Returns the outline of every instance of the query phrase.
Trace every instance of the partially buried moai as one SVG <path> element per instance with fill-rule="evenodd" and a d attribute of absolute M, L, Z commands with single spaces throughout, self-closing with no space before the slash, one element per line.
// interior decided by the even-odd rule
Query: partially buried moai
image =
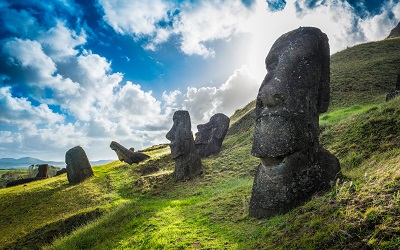
<path fill-rule="evenodd" d="M 250 216 L 257 217 L 269 216 L 286 212 L 308 200 L 316 192 L 330 187 L 340 171 L 340 166 L 337 158 L 319 145 L 319 114 L 327 111 L 329 103 L 330 93 L 329 87 L 330 79 L 330 59 L 328 37 L 317 28 L 309 27 L 302 27 L 280 36 L 272 47 L 265 61 L 268 72 L 263 81 L 256 100 L 256 116 L 252 155 L 262 159 L 257 169 L 252 191 L 249 210 Z"/>
<path fill-rule="evenodd" d="M 221 113 L 217 113 L 211 117 L 209 122 L 204 124 L 197 125 L 198 132 L 194 135 L 196 136 L 195 141 L 196 150 L 200 157 L 206 157 L 220 152 L 222 145 L 224 139 L 229 127 L 230 119 L 229 117 Z"/>
<path fill-rule="evenodd" d="M 196 151 L 193 136 L 191 129 L 191 124 L 190 117 L 188 111 L 179 110 L 174 113 L 173 118 L 173 125 L 170 131 L 167 133 L 166 138 L 171 141 L 170 146 L 171 152 L 171 156 L 175 162 L 175 167 L 174 176 L 175 180 L 185 180 L 190 179 L 197 175 L 201 173 L 202 169 L 201 161 L 199 156 Z"/>
<path fill-rule="evenodd" d="M 89 161 L 85 152 L 82 147 L 78 146 L 75 147 L 70 149 L 66 152 L 66 156 L 65 157 L 67 177 L 70 184 L 77 184 L 93 176 L 93 172 Z"/>

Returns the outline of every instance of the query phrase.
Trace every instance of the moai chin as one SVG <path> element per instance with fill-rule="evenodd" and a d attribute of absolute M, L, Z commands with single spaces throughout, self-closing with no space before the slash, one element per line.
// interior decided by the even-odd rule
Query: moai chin
<path fill-rule="evenodd" d="M 250 216 L 257 217 L 269 216 L 286 212 L 308 200 L 316 192 L 330 187 L 330 183 L 334 181 L 341 168 L 337 158 L 319 145 L 319 114 L 327 111 L 330 97 L 329 85 L 330 81 L 330 60 L 328 37 L 318 29 L 311 27 L 302 27 L 282 35 L 276 40 L 265 60 L 266 66 L 268 72 L 260 87 L 256 102 L 256 116 L 252 155 L 260 158 L 261 162 L 257 169 L 252 191 L 249 210 Z"/>

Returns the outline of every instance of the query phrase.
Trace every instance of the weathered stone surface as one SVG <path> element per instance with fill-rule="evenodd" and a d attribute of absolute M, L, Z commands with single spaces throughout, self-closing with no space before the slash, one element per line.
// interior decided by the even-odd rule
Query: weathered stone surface
<path fill-rule="evenodd" d="M 61 168 L 63 169 L 58 170 L 55 175 L 56 176 L 66 173 L 67 173 L 67 172 L 66 168 Z"/>
<path fill-rule="evenodd" d="M 39 165 L 38 166 L 38 174 L 35 176 L 38 178 L 48 178 L 48 171 L 49 165 L 47 164 L 41 164 Z"/>
<path fill-rule="evenodd" d="M 72 148 L 66 152 L 65 160 L 66 164 L 67 176 L 69 183 L 74 184 L 80 183 L 81 182 L 88 178 L 92 177 L 93 176 L 93 172 L 89 161 L 85 152 L 82 147 L 78 146 Z"/>
<path fill-rule="evenodd" d="M 179 110 L 174 113 L 173 118 L 173 125 L 170 131 L 167 133 L 166 138 L 171 141 L 170 146 L 171 152 L 171 156 L 175 162 L 175 167 L 174 176 L 175 180 L 185 180 L 190 179 L 197 175 L 201 173 L 202 169 L 201 161 L 199 155 L 197 154 L 191 129 L 191 125 L 190 116 L 188 111 Z"/>
<path fill-rule="evenodd" d="M 399 22 L 396 27 L 392 29 L 388 37 L 387 38 L 387 39 L 390 38 L 400 37 L 400 22 Z"/>
<path fill-rule="evenodd" d="M 205 124 L 201 124 L 197 126 L 198 131 L 195 135 L 195 146 L 198 153 L 200 157 L 206 157 L 220 152 L 222 144 L 229 127 L 230 118 L 222 113 L 217 113 L 211 117 L 209 122 Z"/>
<path fill-rule="evenodd" d="M 123 161 L 129 164 L 138 163 L 150 158 L 150 156 L 140 152 L 134 152 L 134 148 L 129 149 L 129 150 L 120 144 L 114 141 L 112 141 L 110 145 L 110 148 L 115 151 L 120 161 Z"/>
<path fill-rule="evenodd" d="M 328 37 L 317 28 L 307 27 L 302 27 L 283 35 L 274 43 L 265 61 L 268 72 L 261 85 L 256 102 L 256 118 L 252 154 L 262 160 L 256 172 L 250 203 L 249 214 L 254 217 L 263 217 L 286 212 L 308 200 L 316 192 L 328 188 L 335 179 L 340 170 L 339 162 L 337 158 L 321 147 L 318 142 L 319 128 L 319 114 L 326 111 L 329 104 L 330 61 Z"/>
<path fill-rule="evenodd" d="M 400 75 L 397 76 L 396 86 L 396 90 L 395 90 L 391 92 L 386 95 L 386 102 L 392 99 L 398 95 L 400 94 Z"/>

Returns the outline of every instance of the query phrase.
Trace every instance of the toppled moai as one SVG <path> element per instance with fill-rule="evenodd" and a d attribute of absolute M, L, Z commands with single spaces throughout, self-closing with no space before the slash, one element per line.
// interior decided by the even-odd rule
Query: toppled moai
<path fill-rule="evenodd" d="M 171 152 L 171 156 L 175 163 L 175 167 L 174 176 L 175 180 L 186 180 L 191 179 L 202 172 L 201 160 L 196 150 L 194 142 L 193 135 L 191 129 L 191 125 L 190 116 L 188 111 L 179 110 L 174 113 L 173 118 L 173 125 L 170 131 L 167 133 L 166 138 L 171 141 L 170 146 Z"/>
<path fill-rule="evenodd" d="M 201 124 L 197 126 L 198 131 L 195 135 L 195 146 L 198 153 L 200 157 L 206 157 L 214 154 L 218 154 L 221 150 L 222 144 L 229 127 L 230 119 L 229 117 L 221 113 L 217 113 L 211 117 L 209 122 L 205 124 Z"/>
<path fill-rule="evenodd" d="M 130 148 L 129 150 L 120 144 L 114 141 L 112 141 L 110 145 L 110 148 L 115 151 L 117 155 L 119 160 L 127 163 L 131 165 L 134 163 L 139 163 L 151 157 L 141 152 L 134 152 L 134 148 Z"/>
<path fill-rule="evenodd" d="M 391 92 L 386 95 L 386 102 L 387 102 L 392 99 L 396 97 L 396 96 L 400 94 L 400 73 L 398 76 L 397 74 L 396 88 L 395 90 Z"/>
<path fill-rule="evenodd" d="M 319 114 L 327 111 L 329 103 L 330 93 L 329 87 L 330 81 L 330 58 L 328 37 L 318 29 L 311 27 L 302 27 L 280 36 L 272 47 L 265 61 L 268 72 L 260 87 L 256 102 L 256 116 L 252 155 L 260 158 L 261 162 L 257 168 L 250 201 L 249 214 L 253 217 L 261 217 L 284 213 L 308 200 L 314 193 L 329 188 L 336 178 L 340 171 L 340 166 L 337 158 L 319 145 Z"/>
<path fill-rule="evenodd" d="M 70 184 L 77 184 L 93 176 L 93 172 L 90 163 L 86 154 L 82 147 L 78 146 L 75 147 L 70 149 L 66 152 L 65 161 L 66 163 L 67 177 Z"/>

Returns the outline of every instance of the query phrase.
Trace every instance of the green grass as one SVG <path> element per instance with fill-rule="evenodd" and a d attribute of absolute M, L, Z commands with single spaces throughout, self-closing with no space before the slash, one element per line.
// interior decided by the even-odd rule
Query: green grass
<path fill-rule="evenodd" d="M 175 182 L 172 175 L 174 164 L 169 155 L 169 148 L 165 145 L 158 145 L 142 151 L 152 157 L 148 160 L 132 166 L 116 161 L 106 165 L 93 167 L 94 177 L 78 185 L 69 185 L 65 175 L 10 188 L 0 189 L 0 248 L 17 249 L 146 249 L 398 249 L 400 245 L 400 137 L 400 97 L 383 104 L 383 99 L 373 98 L 383 96 L 383 90 L 372 98 L 369 92 L 362 90 L 358 94 L 352 93 L 355 81 L 350 81 L 349 93 L 354 95 L 354 99 L 345 101 L 346 95 L 327 113 L 320 116 L 321 130 L 320 143 L 338 157 L 342 167 L 342 175 L 328 192 L 317 194 L 308 202 L 284 215 L 261 219 L 256 219 L 248 217 L 248 208 L 255 171 L 260 159 L 250 156 L 251 144 L 254 128 L 254 101 L 236 112 L 231 118 L 231 125 L 219 154 L 203 159 L 203 175 L 187 182 Z M 349 60 L 368 56 L 365 48 L 370 48 L 370 54 L 381 53 L 384 46 L 394 41 L 386 41 L 352 48 L 332 56 L 333 68 L 341 60 Z M 343 85 L 333 91 L 334 103 L 338 98 L 334 91 L 348 91 Z M 370 64 L 358 62 L 355 67 L 363 67 Z M 369 95 L 370 99 L 363 100 L 364 94 Z M 365 79 L 363 74 L 359 74 L 359 79 Z M 391 56 L 382 54 L 385 59 Z M 350 67 L 347 63 L 343 67 Z"/>
<path fill-rule="evenodd" d="M 398 74 L 400 74 L 400 38 L 399 38 L 361 44 L 339 52 L 331 56 L 331 100 L 330 110 L 334 110 L 338 108 L 343 108 L 358 104 L 374 104 L 379 103 L 385 100 L 385 95 L 390 91 L 394 90 Z"/>

